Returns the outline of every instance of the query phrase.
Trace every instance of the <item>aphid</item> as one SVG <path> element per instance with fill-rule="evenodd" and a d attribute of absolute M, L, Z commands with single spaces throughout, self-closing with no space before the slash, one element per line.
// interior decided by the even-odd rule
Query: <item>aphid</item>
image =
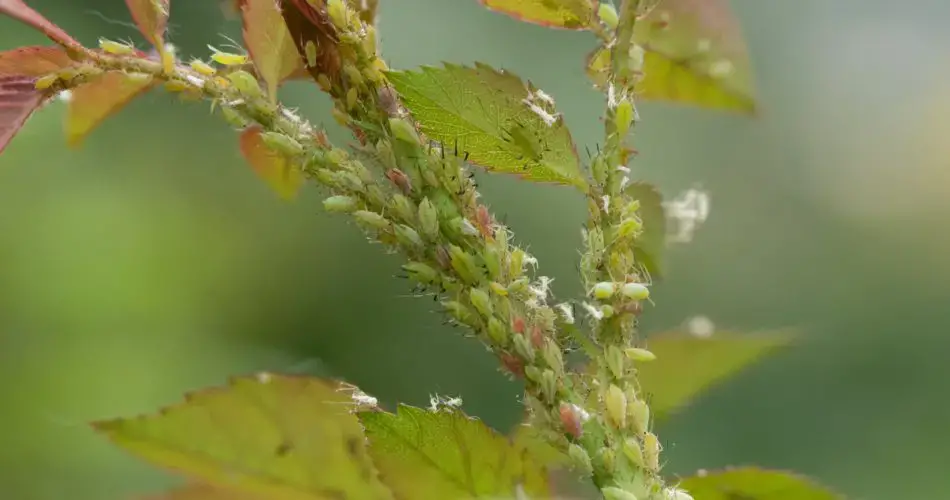
<path fill-rule="evenodd" d="M 212 52 L 211 59 L 219 64 L 226 66 L 237 66 L 246 64 L 248 62 L 248 58 L 247 54 L 240 54 L 224 52 L 212 46 L 208 45 L 208 47 Z"/>
<path fill-rule="evenodd" d="M 284 134 L 269 131 L 261 134 L 261 139 L 268 148 L 283 155 L 290 157 L 298 156 L 304 152 L 304 148 L 297 140 Z"/>
<path fill-rule="evenodd" d="M 318 53 L 316 44 L 311 40 L 307 40 L 304 46 L 304 50 L 307 67 L 316 67 L 317 63 L 317 57 Z"/>
<path fill-rule="evenodd" d="M 130 44 L 110 40 L 103 38 L 99 38 L 99 45 L 102 50 L 113 55 L 128 55 L 133 53 L 136 49 Z"/>
<path fill-rule="evenodd" d="M 518 159 L 525 162 L 524 168 L 527 169 L 530 165 L 535 165 L 541 162 L 546 149 L 534 135 L 523 124 L 517 123 L 504 131 L 504 140 L 509 143 L 518 155 Z"/>
<path fill-rule="evenodd" d="M 204 76 L 214 76 L 216 73 L 216 69 L 212 66 L 205 62 L 199 59 L 193 59 L 189 64 L 192 69 L 196 72 Z"/>
<path fill-rule="evenodd" d="M 35 81 L 34 86 L 37 90 L 45 90 L 51 87 L 59 81 L 59 75 L 54 73 L 43 76 L 39 78 Z"/>
<path fill-rule="evenodd" d="M 228 73 L 227 78 L 234 87 L 236 89 L 240 92 L 253 97 L 259 97 L 263 95 L 263 91 L 255 77 L 247 71 L 240 70 Z"/>

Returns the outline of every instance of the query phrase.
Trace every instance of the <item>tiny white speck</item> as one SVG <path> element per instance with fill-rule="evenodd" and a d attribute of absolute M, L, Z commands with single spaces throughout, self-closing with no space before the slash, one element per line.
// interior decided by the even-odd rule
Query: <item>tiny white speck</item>
<path fill-rule="evenodd" d="M 72 92 L 69 90 L 63 90 L 56 95 L 57 99 L 62 102 L 67 102 L 67 103 L 71 100 L 72 96 Z"/>
<path fill-rule="evenodd" d="M 688 333 L 698 338 L 709 338 L 715 333 L 715 324 L 706 316 L 699 315 L 693 317 L 688 320 L 686 326 Z"/>
<path fill-rule="evenodd" d="M 192 85 L 196 87 L 203 87 L 205 83 L 203 79 L 195 75 L 189 75 L 186 75 L 186 80 Z"/>
<path fill-rule="evenodd" d="M 261 372 L 257 374 L 257 378 L 258 382 L 262 384 L 266 384 L 270 382 L 272 378 L 270 374 L 266 372 Z"/>
<path fill-rule="evenodd" d="M 723 59 L 715 62 L 710 65 L 709 71 L 710 75 L 718 78 L 727 76 L 733 72 L 734 67 L 731 61 Z"/>

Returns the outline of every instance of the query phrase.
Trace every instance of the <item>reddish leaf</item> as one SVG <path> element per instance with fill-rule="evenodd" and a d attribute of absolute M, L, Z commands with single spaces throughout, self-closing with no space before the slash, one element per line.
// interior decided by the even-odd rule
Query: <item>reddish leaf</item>
<path fill-rule="evenodd" d="M 256 126 L 245 129 L 240 137 L 240 150 L 252 167 L 277 193 L 282 199 L 291 199 L 295 197 L 303 181 L 302 172 L 293 165 L 282 155 L 269 149 L 264 143 L 261 137 L 261 129 Z"/>
<path fill-rule="evenodd" d="M 320 74 L 324 74 L 333 82 L 339 82 L 341 69 L 341 58 L 338 52 L 338 39 L 336 31 L 328 17 L 324 0 L 284 0 L 281 4 L 282 15 L 300 56 L 307 61 L 306 48 L 309 42 L 316 48 L 316 57 L 313 65 L 308 64 L 304 67 L 316 81 Z"/>
<path fill-rule="evenodd" d="M 21 0 L 0 0 L 0 14 L 5 14 L 26 24 L 42 32 L 49 38 L 61 46 L 77 49 L 81 48 L 81 44 L 70 36 L 59 27 L 31 8 Z"/>
<path fill-rule="evenodd" d="M 0 76 L 15 76 L 38 77 L 53 73 L 73 63 L 66 51 L 59 47 L 29 46 L 8 51 L 0 52 Z"/>
<path fill-rule="evenodd" d="M 132 77 L 120 72 L 108 72 L 97 78 L 74 89 L 70 100 L 65 127 L 68 144 L 72 147 L 78 147 L 84 138 L 97 126 L 108 117 L 122 109 L 131 100 L 151 88 L 154 84 L 152 77 Z"/>
<path fill-rule="evenodd" d="M 170 0 L 126 0 L 126 3 L 133 18 L 140 31 L 150 43 L 159 48 L 163 44 L 169 12 L 170 4 Z"/>
<path fill-rule="evenodd" d="M 239 0 L 242 17 L 244 41 L 259 75 L 265 81 L 270 99 L 276 101 L 276 92 L 280 83 L 302 70 L 303 62 L 284 20 L 280 9 L 273 0 Z"/>
<path fill-rule="evenodd" d="M 24 76 L 0 76 L 0 154 L 6 146 L 32 113 L 40 107 L 45 97 L 44 93 L 35 88 L 35 78 Z"/>

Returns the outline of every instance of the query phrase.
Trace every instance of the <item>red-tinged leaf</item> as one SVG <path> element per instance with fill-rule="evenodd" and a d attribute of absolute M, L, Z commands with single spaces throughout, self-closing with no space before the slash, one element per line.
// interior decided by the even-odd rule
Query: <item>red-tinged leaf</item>
<path fill-rule="evenodd" d="M 502 13 L 521 21 L 553 28 L 580 30 L 587 29 L 596 19 L 596 12 L 599 3 L 595 0 L 480 0 L 488 9 Z"/>
<path fill-rule="evenodd" d="M 120 72 L 109 72 L 74 89 L 71 96 L 65 126 L 65 130 L 68 144 L 72 147 L 78 147 L 86 136 L 96 127 L 106 119 L 120 110 L 134 98 L 150 89 L 155 84 L 151 78 L 132 77 Z"/>
<path fill-rule="evenodd" d="M 293 165 L 282 155 L 269 149 L 264 143 L 261 137 L 261 129 L 255 126 L 247 129 L 240 135 L 240 150 L 252 167 L 277 193 L 282 199 L 291 199 L 295 197 L 303 181 L 303 173 Z"/>
<path fill-rule="evenodd" d="M 45 97 L 44 93 L 35 88 L 35 79 L 31 77 L 19 76 L 0 76 L 0 154 L 33 112 L 41 106 Z"/>
<path fill-rule="evenodd" d="M 81 49 L 81 44 L 70 36 L 59 27 L 31 8 L 21 0 L 0 0 L 0 14 L 5 14 L 26 24 L 42 32 L 49 38 L 58 44 L 73 49 Z"/>
<path fill-rule="evenodd" d="M 311 56 L 316 48 L 316 58 L 304 66 L 315 81 L 323 73 L 333 83 L 339 83 L 342 64 L 340 55 L 338 51 L 338 37 L 335 29 L 328 17 L 325 2 L 321 0 L 284 0 L 281 4 L 281 9 L 284 20 L 295 44 L 299 55 L 306 61 L 308 44 L 312 44 Z"/>
<path fill-rule="evenodd" d="M 163 43 L 168 19 L 170 4 L 170 0 L 126 0 L 127 6 L 132 16 L 134 21 L 142 34 L 153 45 L 160 48 Z"/>
<path fill-rule="evenodd" d="M 7 51 L 0 52 L 0 76 L 15 76 L 38 77 L 53 73 L 68 66 L 73 63 L 66 51 L 59 47 L 35 46 L 29 46 Z"/>
<path fill-rule="evenodd" d="M 275 102 L 278 87 L 282 81 L 291 77 L 303 67 L 303 59 L 299 53 L 283 18 L 282 12 L 274 0 L 240 0 L 240 7 L 242 16 L 244 41 L 259 75 L 265 81 L 270 99 Z"/>

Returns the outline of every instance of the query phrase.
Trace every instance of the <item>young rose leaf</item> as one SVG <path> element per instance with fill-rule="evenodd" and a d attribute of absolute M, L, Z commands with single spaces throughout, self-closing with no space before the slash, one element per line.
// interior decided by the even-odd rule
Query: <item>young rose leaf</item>
<path fill-rule="evenodd" d="M 257 72 L 266 83 L 269 98 L 276 103 L 277 89 L 281 82 L 290 77 L 302 69 L 303 63 L 285 23 L 279 5 L 273 0 L 240 0 L 244 40 Z"/>
<path fill-rule="evenodd" d="M 268 500 L 267 497 L 247 492 L 231 489 L 226 489 L 216 486 L 204 483 L 191 483 L 184 486 L 176 488 L 166 492 L 142 497 L 138 500 Z"/>
<path fill-rule="evenodd" d="M 286 26 L 290 33 L 299 55 L 305 62 L 305 68 L 316 82 L 322 74 L 332 83 L 339 84 L 342 65 L 339 50 L 339 40 L 335 29 L 328 16 L 325 0 L 285 0 L 280 3 L 281 10 Z"/>
<path fill-rule="evenodd" d="M 664 0 L 643 19 L 637 22 L 634 39 L 646 49 L 644 61 L 644 78 L 636 87 L 642 99 L 669 101 L 752 114 L 756 111 L 753 80 L 748 54 L 738 23 L 731 13 L 727 0 Z"/>
<path fill-rule="evenodd" d="M 522 21 L 549 27 L 577 30 L 586 29 L 593 23 L 597 22 L 596 13 L 599 4 L 597 0 L 480 0 L 488 9 L 503 13 Z"/>
<path fill-rule="evenodd" d="M 734 500 L 738 499 L 771 500 L 840 500 L 845 498 L 813 482 L 807 478 L 790 472 L 761 469 L 756 467 L 740 467 L 707 472 L 684 478 L 679 483 L 678 488 L 685 490 L 694 498 L 704 500 Z"/>
<path fill-rule="evenodd" d="M 7 51 L 0 52 L 0 76 L 18 76 L 41 77 L 58 71 L 74 63 L 65 50 L 59 47 L 35 46 L 29 46 Z"/>
<path fill-rule="evenodd" d="M 381 412 L 362 412 L 358 414 L 370 443 L 369 450 L 380 472 L 380 476 L 398 498 L 441 499 L 466 498 L 516 498 L 519 491 L 529 498 L 550 498 L 547 480 L 543 468 L 535 463 L 524 448 L 514 446 L 507 438 L 495 432 L 479 420 L 468 417 L 457 409 L 445 408 L 435 411 L 400 405 L 396 414 Z"/>
<path fill-rule="evenodd" d="M 133 99 L 156 85 L 152 78 L 144 75 L 131 76 L 121 72 L 107 72 L 73 90 L 69 102 L 65 125 L 65 130 L 68 146 L 78 147 L 89 133 L 107 118 L 119 111 Z"/>
<path fill-rule="evenodd" d="M 81 44 L 70 36 L 59 27 L 31 8 L 21 0 L 0 0 L 0 14 L 5 14 L 26 24 L 41 32 L 53 41 L 62 46 L 72 49 L 77 49 L 81 48 Z"/>
<path fill-rule="evenodd" d="M 666 245 L 667 221 L 662 203 L 662 196 L 655 187 L 647 183 L 635 182 L 626 187 L 625 192 L 641 204 L 637 212 L 643 225 L 643 231 L 637 239 L 634 246 L 634 256 L 637 262 L 642 264 L 652 278 L 661 278 L 663 274 L 662 258 Z"/>
<path fill-rule="evenodd" d="M 392 71 L 387 73 L 390 81 L 402 98 L 404 103 L 429 138 L 468 153 L 470 161 L 492 171 L 516 174 L 529 180 L 567 184 L 586 190 L 587 186 L 571 136 L 560 115 L 544 108 L 549 105 L 536 97 L 536 89 L 513 74 L 476 63 L 474 67 L 445 64 L 443 68 L 425 67 L 415 71 Z M 524 101 L 534 99 L 530 105 Z"/>
<path fill-rule="evenodd" d="M 244 130 L 240 137 L 240 149 L 242 154 L 252 167 L 275 191 L 282 199 L 294 199 L 303 182 L 303 173 L 291 163 L 285 156 L 269 148 L 263 141 L 260 128 L 255 126 Z"/>
<path fill-rule="evenodd" d="M 46 96 L 40 91 L 35 88 L 35 78 L 26 76 L 8 76 L 0 75 L 0 154 L 33 112 L 40 107 Z"/>
<path fill-rule="evenodd" d="M 157 465 L 169 468 L 218 489 L 234 490 L 245 496 L 231 495 L 227 498 L 318 500 L 341 498 L 357 500 L 392 500 L 391 492 L 376 479 L 377 473 L 366 449 L 364 436 L 358 420 L 351 412 L 354 405 L 349 392 L 341 389 L 340 384 L 312 378 L 262 374 L 256 377 L 235 378 L 225 387 L 204 390 L 187 396 L 184 402 L 148 416 L 96 422 L 94 428 L 125 449 Z"/>
<path fill-rule="evenodd" d="M 682 332 L 669 332 L 648 336 L 647 347 L 657 358 L 653 361 L 639 364 L 637 368 L 642 389 L 650 394 L 650 405 L 653 415 L 659 418 L 667 416 L 685 405 L 700 392 L 732 375 L 777 349 L 789 345 L 794 339 L 794 334 L 785 331 L 750 334 L 738 334 L 726 332 L 716 332 L 712 337 L 702 338 Z"/>
<path fill-rule="evenodd" d="M 135 23 L 143 35 L 150 43 L 161 51 L 168 20 L 170 5 L 170 0 L 127 0 L 125 1 Z"/>

